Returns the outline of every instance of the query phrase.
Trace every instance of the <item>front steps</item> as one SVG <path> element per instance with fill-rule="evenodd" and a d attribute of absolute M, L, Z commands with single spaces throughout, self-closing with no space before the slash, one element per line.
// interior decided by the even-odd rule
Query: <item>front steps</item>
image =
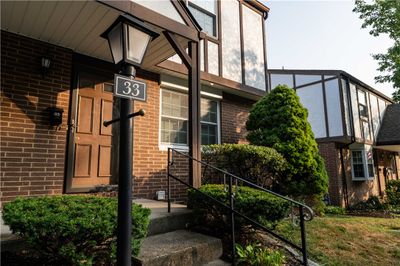
<path fill-rule="evenodd" d="M 218 259 L 222 254 L 222 243 L 220 239 L 193 232 L 187 230 L 187 226 L 191 218 L 191 211 L 187 209 L 185 205 L 172 204 L 171 213 L 167 213 L 167 203 L 158 201 L 143 199 L 136 199 L 134 202 L 143 206 L 151 209 L 150 223 L 149 227 L 148 236 L 144 241 L 142 246 L 140 255 L 136 258 L 132 258 L 132 265 L 149 266 L 198 266 L 202 265 L 211 266 L 225 266 L 230 264 Z M 1 234 L 0 238 L 1 248 L 2 251 L 17 251 L 24 247 L 24 241 L 20 238 L 12 234 L 8 227 L 4 225 L 0 215 Z"/>
<path fill-rule="evenodd" d="M 167 204 L 164 202 L 140 199 L 133 201 L 152 210 L 148 236 L 143 243 L 139 257 L 133 259 L 133 265 L 148 266 L 198 266 L 202 265 L 215 266 L 224 266 L 230 264 L 218 259 L 222 254 L 222 243 L 220 239 L 193 232 L 186 230 L 187 225 L 190 221 L 190 217 L 191 211 L 187 209 L 184 205 L 173 204 L 171 208 L 171 213 L 167 213 Z"/>
<path fill-rule="evenodd" d="M 222 247 L 221 240 L 216 238 L 185 230 L 178 230 L 170 232 L 156 235 L 146 238 L 142 246 L 140 255 L 135 261 L 134 265 L 151 266 L 157 266 L 166 265 L 170 266 L 175 265 L 204 265 L 217 259 L 222 255 Z"/>

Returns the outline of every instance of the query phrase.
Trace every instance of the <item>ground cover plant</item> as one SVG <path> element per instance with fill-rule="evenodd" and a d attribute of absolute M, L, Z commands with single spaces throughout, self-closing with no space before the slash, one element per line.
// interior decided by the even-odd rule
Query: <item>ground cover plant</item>
<path fill-rule="evenodd" d="M 280 251 L 265 247 L 259 244 L 250 244 L 244 247 L 238 244 L 236 246 L 236 251 L 238 258 L 238 265 L 249 266 L 281 266 L 286 262 L 286 258 Z"/>
<path fill-rule="evenodd" d="M 271 147 L 281 153 L 288 163 L 287 170 L 281 181 L 277 191 L 281 193 L 298 197 L 305 197 L 307 196 L 320 199 L 327 192 L 328 184 L 328 178 L 323 159 L 319 154 L 318 147 L 309 123 L 307 120 L 308 113 L 307 109 L 302 106 L 299 99 L 294 90 L 284 85 L 279 85 L 256 103 L 252 108 L 246 126 L 248 133 L 247 138 L 251 144 L 256 145 Z"/>
<path fill-rule="evenodd" d="M 327 215 L 323 217 L 316 217 L 311 221 L 306 223 L 307 239 L 308 249 L 310 258 L 323 265 L 358 265 L 362 266 L 369 265 L 400 265 L 400 219 L 350 216 L 346 215 Z M 277 225 L 276 230 L 287 237 L 300 244 L 300 233 L 297 228 L 292 226 L 291 221 L 286 221 Z"/>
<path fill-rule="evenodd" d="M 30 198 L 19 198 L 4 205 L 3 212 L 3 218 L 5 223 L 10 226 L 11 230 L 25 239 L 28 245 L 43 262 L 52 265 L 109 265 L 115 263 L 117 222 L 117 199 L 113 198 L 90 196 L 68 196 L 64 195 Z M 150 210 L 135 204 L 132 207 L 132 255 L 138 255 L 141 244 L 147 233 L 149 221 Z"/>

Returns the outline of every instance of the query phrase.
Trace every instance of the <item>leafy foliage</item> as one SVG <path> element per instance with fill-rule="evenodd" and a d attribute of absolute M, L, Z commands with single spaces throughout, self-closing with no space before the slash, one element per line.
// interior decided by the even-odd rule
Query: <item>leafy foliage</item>
<path fill-rule="evenodd" d="M 387 203 L 391 206 L 400 208 L 400 180 L 389 180 L 386 185 L 386 191 L 387 199 Z"/>
<path fill-rule="evenodd" d="M 229 192 L 225 190 L 223 185 L 205 185 L 200 187 L 200 192 L 190 189 L 188 195 L 188 207 L 193 209 L 198 225 L 205 225 L 210 228 L 213 228 L 217 234 L 222 234 L 231 230 L 226 225 L 226 215 L 229 214 L 229 210 L 227 210 L 214 201 L 201 194 L 201 192 L 229 206 Z M 235 210 L 260 223 L 271 222 L 276 222 L 284 218 L 288 215 L 290 208 L 290 203 L 270 194 L 249 187 L 239 186 L 234 201 Z M 235 225 L 239 234 L 245 231 L 248 222 L 243 219 L 236 216 Z M 232 191 L 237 191 L 235 186 Z"/>
<path fill-rule="evenodd" d="M 358 202 L 349 208 L 352 210 L 362 210 L 360 211 L 369 210 L 383 210 L 387 209 L 387 206 L 383 203 L 381 202 L 377 196 L 370 196 L 367 200 Z"/>
<path fill-rule="evenodd" d="M 345 209 L 340 207 L 334 206 L 328 205 L 330 206 L 325 206 L 324 210 L 324 214 L 331 214 L 338 215 L 342 215 L 346 214 L 346 210 Z"/>
<path fill-rule="evenodd" d="M 264 247 L 254 244 L 247 245 L 246 247 L 242 247 L 242 246 L 237 244 L 236 247 L 237 254 L 239 258 L 239 265 L 260 266 L 277 266 L 284 265 L 285 261 L 285 256 L 281 252 Z"/>
<path fill-rule="evenodd" d="M 270 147 L 275 149 L 284 156 L 288 163 L 288 167 L 285 173 L 285 177 L 279 185 L 278 190 L 282 193 L 290 194 L 295 196 L 306 195 L 320 196 L 327 192 L 328 184 L 328 177 L 325 168 L 324 162 L 318 151 L 318 147 L 316 142 L 310 125 L 307 120 L 308 112 L 301 104 L 299 98 L 293 90 L 284 85 L 279 85 L 255 104 L 251 110 L 246 126 L 249 133 L 247 137 L 251 144 Z"/>
<path fill-rule="evenodd" d="M 378 71 L 385 73 L 375 78 L 377 82 L 393 82 L 395 88 L 397 88 L 393 95 L 393 100 L 400 103 L 400 1 L 396 0 L 374 0 L 371 4 L 363 0 L 356 0 L 355 7 L 353 11 L 359 13 L 360 19 L 364 20 L 362 27 L 365 28 L 370 27 L 370 34 L 374 36 L 378 36 L 382 34 L 387 34 L 394 42 L 393 46 L 389 48 L 385 54 L 376 54 L 372 57 L 379 62 Z"/>
<path fill-rule="evenodd" d="M 6 224 L 10 226 L 11 230 L 25 238 L 29 246 L 51 265 L 88 265 L 104 263 L 109 264 L 114 263 L 116 257 L 117 207 L 117 199 L 91 196 L 65 196 L 59 196 L 28 198 L 19 198 L 4 205 L 3 218 Z M 132 210 L 132 255 L 138 255 L 141 244 L 147 233 L 149 221 L 150 210 L 134 204 Z"/>
<path fill-rule="evenodd" d="M 202 159 L 207 162 L 212 164 L 217 167 L 259 185 L 270 189 L 279 184 L 283 178 L 287 165 L 286 160 L 276 150 L 267 147 L 242 144 L 224 144 L 220 145 L 210 145 L 202 147 Z M 218 173 L 213 173 L 212 169 L 208 169 L 212 173 L 207 173 L 214 178 Z"/>

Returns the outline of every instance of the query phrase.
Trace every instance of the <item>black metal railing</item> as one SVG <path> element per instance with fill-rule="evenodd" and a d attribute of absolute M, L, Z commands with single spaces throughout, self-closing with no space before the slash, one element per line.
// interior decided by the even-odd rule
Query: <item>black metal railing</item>
<path fill-rule="evenodd" d="M 236 265 L 235 254 L 235 216 L 241 217 L 254 226 L 268 233 L 274 237 L 296 249 L 302 253 L 302 259 L 303 265 L 308 265 L 307 254 L 306 235 L 305 224 L 304 222 L 312 219 L 314 214 L 312 210 L 309 206 L 269 190 L 251 182 L 212 165 L 196 159 L 184 153 L 172 148 L 168 148 L 167 183 L 167 188 L 168 212 L 171 212 L 171 178 L 188 187 L 196 191 L 205 197 L 217 203 L 230 212 L 231 234 L 231 243 L 232 265 Z M 245 185 L 268 193 L 285 200 L 298 207 L 299 222 L 301 235 L 301 246 L 280 235 L 256 221 L 235 210 L 234 205 L 234 199 L 235 195 L 238 191 L 238 181 Z M 227 187 L 227 191 L 229 196 L 229 205 L 203 192 L 171 173 L 171 167 L 174 167 L 175 159 L 174 153 L 178 154 L 188 159 L 199 163 L 203 166 L 206 166 L 224 175 L 224 183 Z M 226 176 L 228 176 L 228 182 L 226 182 Z M 233 191 L 234 183 L 235 185 L 235 191 Z"/>

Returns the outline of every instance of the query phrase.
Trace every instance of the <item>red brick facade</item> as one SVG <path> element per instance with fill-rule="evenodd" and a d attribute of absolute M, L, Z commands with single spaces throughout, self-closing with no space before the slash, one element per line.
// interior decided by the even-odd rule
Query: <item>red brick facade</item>
<path fill-rule="evenodd" d="M 2 31 L 1 38 L 1 123 L 0 131 L 1 141 L 0 159 L 1 163 L 1 202 L 7 201 L 17 196 L 23 196 L 53 194 L 58 194 L 62 192 L 64 179 L 64 168 L 66 141 L 66 125 L 69 103 L 69 94 L 71 75 L 72 51 Z M 49 126 L 46 107 L 58 107 L 63 109 L 63 125 L 59 128 L 54 128 Z M 52 70 L 42 79 L 40 68 L 40 58 L 48 53 L 52 54 Z"/>
<path fill-rule="evenodd" d="M 248 118 L 249 111 L 254 102 L 249 100 L 244 99 L 239 96 L 224 93 L 223 98 L 221 105 L 221 143 L 247 143 L 246 138 L 247 131 L 246 130 L 246 122 Z"/>
<path fill-rule="evenodd" d="M 67 128 L 69 109 L 73 62 L 73 51 L 14 34 L 2 31 L 1 36 L 2 47 L 1 52 L 2 69 L 1 76 L 2 89 L 1 96 L 1 151 L 0 155 L 1 165 L 1 181 L 0 186 L 1 202 L 6 202 L 18 196 L 50 195 L 63 193 L 65 181 L 65 166 L 67 150 Z M 138 79 L 145 78 L 148 87 L 147 102 L 135 102 L 134 110 L 142 108 L 146 111 L 145 117 L 137 117 L 134 121 L 134 197 L 154 198 L 157 190 L 166 190 L 167 152 L 159 148 L 160 91 L 159 75 L 139 76 Z M 244 129 L 250 107 L 253 102 L 245 101 L 240 97 L 225 93 L 221 105 L 221 141 L 231 143 L 244 142 L 246 133 Z M 47 108 L 57 107 L 64 109 L 62 126 L 58 128 L 49 127 Z M 40 57 L 49 54 L 52 58 L 51 70 L 42 78 L 40 67 Z M 173 195 L 177 199 L 183 194 L 185 188 L 173 182 Z M 184 167 L 180 167 L 181 175 L 188 175 Z"/>

